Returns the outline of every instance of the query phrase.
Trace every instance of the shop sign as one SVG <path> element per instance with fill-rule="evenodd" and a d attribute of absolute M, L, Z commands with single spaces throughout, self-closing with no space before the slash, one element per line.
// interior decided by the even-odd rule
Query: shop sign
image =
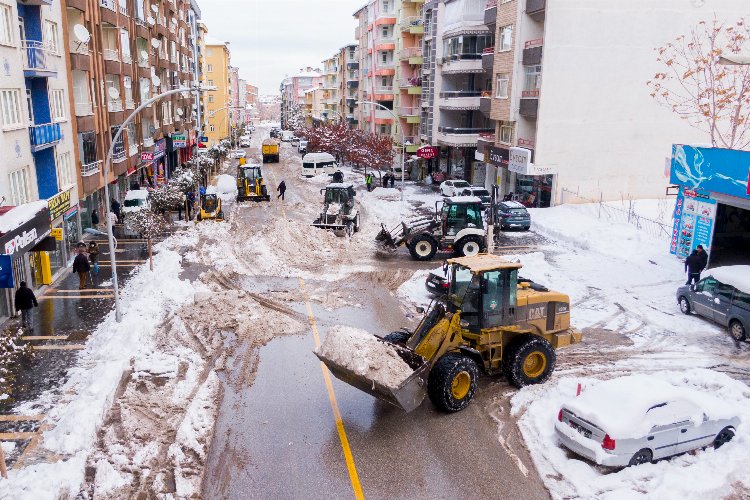
<path fill-rule="evenodd" d="M 155 148 L 153 152 L 154 156 L 154 160 L 157 160 L 165 156 L 166 148 L 166 139 L 159 139 L 155 144 Z"/>
<path fill-rule="evenodd" d="M 0 255 L 0 288 L 8 288 L 12 289 L 15 288 L 14 283 L 13 271 L 12 266 L 12 257 L 8 255 Z"/>
<path fill-rule="evenodd" d="M 700 244 L 708 252 L 710 248 L 717 209 L 716 200 L 693 196 L 693 191 L 681 189 L 677 197 L 674 213 L 673 232 L 670 247 L 670 252 L 680 258 L 685 258 Z"/>
<path fill-rule="evenodd" d="M 186 147 L 187 143 L 187 138 L 185 134 L 183 133 L 179 133 L 181 134 L 174 133 L 176 134 L 172 134 L 171 138 L 173 142 L 173 148 L 177 149 Z"/>
<path fill-rule="evenodd" d="M 670 183 L 682 185 L 685 189 L 703 193 L 716 192 L 744 199 L 750 199 L 750 151 L 745 151 L 716 148 L 704 148 L 685 145 L 673 145 L 670 175 Z"/>
<path fill-rule="evenodd" d="M 488 160 L 490 164 L 497 166 L 508 166 L 509 158 L 509 150 L 506 148 L 502 148 L 490 147 L 488 150 Z"/>
<path fill-rule="evenodd" d="M 23 224 L 14 231 L 0 237 L 0 252 L 11 256 L 26 252 L 50 234 L 50 225 L 49 212 L 46 208 L 36 213 L 34 218 Z"/>
<path fill-rule="evenodd" d="M 418 148 L 416 152 L 416 156 L 423 159 L 433 159 L 437 157 L 439 151 L 437 147 L 431 146 L 423 146 Z"/>
<path fill-rule="evenodd" d="M 59 241 L 63 241 L 63 229 L 61 228 L 52 228 L 51 231 L 51 235 L 55 240 Z"/>
<path fill-rule="evenodd" d="M 78 211 L 79 209 L 79 205 L 75 204 L 77 205 L 72 206 L 64 215 L 64 219 L 69 219 L 75 215 Z"/>
<path fill-rule="evenodd" d="M 141 162 L 153 162 L 155 158 L 154 153 L 155 152 L 142 152 L 141 155 Z"/>
<path fill-rule="evenodd" d="M 65 214 L 70 208 L 71 195 L 72 189 L 58 194 L 48 200 L 48 205 L 50 220 L 52 221 Z"/>
<path fill-rule="evenodd" d="M 531 154 L 530 150 L 526 149 L 527 148 L 512 147 L 509 151 L 508 167 L 509 171 L 524 175 L 529 175 L 529 169 Z"/>

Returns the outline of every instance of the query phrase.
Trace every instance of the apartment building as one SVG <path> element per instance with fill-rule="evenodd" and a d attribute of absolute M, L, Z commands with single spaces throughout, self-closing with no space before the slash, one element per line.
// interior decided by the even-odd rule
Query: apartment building
<path fill-rule="evenodd" d="M 285 78 L 280 84 L 281 102 L 281 125 L 282 129 L 289 129 L 298 116 L 301 121 L 305 121 L 305 91 L 314 88 L 318 88 L 323 82 L 323 76 L 320 70 L 307 67 L 299 71 L 296 75 Z"/>
<path fill-rule="evenodd" d="M 357 127 L 358 123 L 358 106 L 359 63 L 358 44 L 350 44 L 341 48 L 339 52 L 339 58 L 341 62 L 339 73 L 339 100 L 338 102 L 341 115 L 349 126 Z"/>
<path fill-rule="evenodd" d="M 340 81 L 341 63 L 340 52 L 337 52 L 331 57 L 323 61 L 323 87 L 324 91 L 323 100 L 324 107 L 322 115 L 320 117 L 321 121 L 329 123 L 339 123 L 343 121 L 343 117 L 341 111 L 341 98 Z"/>
<path fill-rule="evenodd" d="M 304 123 L 306 127 L 311 127 L 323 123 L 323 118 L 327 109 L 326 106 L 326 98 L 329 94 L 321 82 L 318 87 L 314 87 L 304 91 Z"/>
<path fill-rule="evenodd" d="M 502 194 L 513 193 L 516 198 L 530 206 L 547 206 L 568 201 L 663 197 L 668 182 L 664 166 L 673 144 L 707 143 L 708 138 L 666 109 L 658 106 L 649 94 L 645 82 L 663 69 L 656 60 L 654 49 L 684 34 L 701 21 L 716 19 L 732 22 L 747 15 L 747 3 L 740 0 L 718 0 L 704 8 L 702 3 L 664 0 L 656 10 L 651 2 L 637 1 L 624 5 L 604 2 L 594 10 L 584 0 L 489 0 L 485 6 L 485 19 L 494 29 L 496 43 L 484 67 L 492 67 L 491 90 L 482 100 L 481 111 L 492 120 L 494 131 L 480 153 L 486 161 L 486 184 L 497 183 Z M 636 38 L 628 34 L 631 27 L 638 27 Z M 586 67 L 585 73 L 574 69 Z"/>
<path fill-rule="evenodd" d="M 62 36 L 65 28 L 60 2 L 0 2 L 0 54 L 4 68 L 0 75 L 0 145 L 4 153 L 0 168 L 0 214 L 8 214 L 0 230 L 0 254 L 11 256 L 16 287 L 22 279 L 34 288 L 50 283 L 55 275 L 66 267 L 68 243 L 80 237 L 78 218 L 78 190 L 75 166 L 75 147 L 68 84 L 66 77 L 66 47 Z M 11 314 L 11 290 L 1 290 L 0 295 L 0 319 Z"/>
<path fill-rule="evenodd" d="M 231 113 L 233 104 L 231 91 L 230 76 L 231 71 L 230 64 L 231 56 L 229 44 L 209 36 L 205 36 L 206 81 L 207 86 L 217 87 L 215 91 L 208 92 L 204 130 L 204 134 L 208 139 L 208 145 L 212 146 L 224 139 L 230 137 Z"/>
<path fill-rule="evenodd" d="M 234 131 L 239 125 L 240 121 L 239 117 L 240 105 L 240 100 L 239 91 L 240 85 L 239 68 L 237 67 L 230 66 L 229 77 L 229 99 L 230 105 L 229 114 L 231 122 L 231 127 Z"/>

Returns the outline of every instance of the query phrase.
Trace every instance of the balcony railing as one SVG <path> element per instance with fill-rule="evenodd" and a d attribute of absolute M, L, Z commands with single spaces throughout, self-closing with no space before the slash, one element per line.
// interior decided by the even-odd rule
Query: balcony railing
<path fill-rule="evenodd" d="M 392 94 L 393 92 L 393 87 L 391 86 L 375 86 L 374 89 L 374 93 L 377 94 Z"/>
<path fill-rule="evenodd" d="M 458 127 L 451 127 L 442 126 L 438 127 L 438 132 L 449 134 L 475 134 L 490 133 L 494 133 L 494 128 L 482 128 L 478 127 L 474 128 Z"/>
<path fill-rule="evenodd" d="M 125 108 L 128 109 L 135 109 L 135 103 L 133 99 L 131 98 L 126 98 L 125 101 Z"/>
<path fill-rule="evenodd" d="M 81 102 L 75 101 L 75 110 L 76 116 L 89 116 L 93 115 L 93 106 L 91 102 Z"/>
<path fill-rule="evenodd" d="M 89 55 L 89 47 L 88 43 L 84 43 L 71 39 L 69 43 L 69 52 L 74 54 Z"/>
<path fill-rule="evenodd" d="M 148 57 L 144 58 L 143 58 L 139 56 L 138 60 L 137 65 L 142 68 L 149 68 L 149 62 Z"/>
<path fill-rule="evenodd" d="M 117 6 L 115 0 L 100 0 L 100 5 L 113 11 L 117 11 Z"/>
<path fill-rule="evenodd" d="M 474 97 L 481 97 L 484 91 L 480 90 L 459 90 L 457 91 L 451 91 L 441 92 L 439 96 L 440 98 L 449 99 L 453 98 Z"/>
<path fill-rule="evenodd" d="M 485 9 L 489 9 L 497 6 L 497 0 L 487 0 L 486 4 Z"/>
<path fill-rule="evenodd" d="M 398 114 L 401 116 L 419 116 L 421 113 L 421 109 L 418 107 L 399 107 L 398 110 Z"/>
<path fill-rule="evenodd" d="M 128 16 L 127 5 L 126 0 L 118 0 L 119 13 L 125 16 Z"/>
<path fill-rule="evenodd" d="M 417 16 L 410 16 L 403 19 L 400 24 L 403 31 L 415 27 L 423 27 L 423 21 L 421 17 Z"/>
<path fill-rule="evenodd" d="M 98 173 L 101 171 L 102 161 L 98 160 L 88 163 L 83 163 L 81 166 L 81 175 L 85 177 L 93 175 Z"/>
<path fill-rule="evenodd" d="M 135 144 L 130 144 L 128 150 L 128 155 L 132 157 L 133 156 L 137 154 L 139 150 L 139 148 L 138 144 L 133 143 Z"/>
<path fill-rule="evenodd" d="M 421 87 L 422 85 L 422 78 L 420 77 L 411 77 L 413 78 L 408 78 L 401 80 L 399 84 L 400 84 L 401 87 Z"/>
<path fill-rule="evenodd" d="M 400 52 L 400 57 L 403 59 L 415 57 L 423 57 L 423 49 L 420 47 L 408 47 L 406 48 L 402 48 Z"/>
<path fill-rule="evenodd" d="M 123 111 L 123 104 L 122 100 L 118 98 L 119 99 L 108 98 L 107 105 L 109 113 L 110 112 L 119 112 Z"/>
<path fill-rule="evenodd" d="M 103 49 L 102 53 L 103 55 L 104 60 L 113 61 L 119 61 L 120 56 L 119 55 L 119 51 L 116 49 Z"/>
<path fill-rule="evenodd" d="M 61 139 L 61 129 L 59 123 L 47 123 L 49 124 L 33 125 L 29 128 L 30 139 L 32 148 L 42 149 L 46 146 L 59 142 Z"/>
<path fill-rule="evenodd" d="M 113 163 L 121 163 L 121 162 L 126 160 L 127 159 L 127 155 L 123 146 L 116 146 L 114 151 L 113 152 L 112 159 Z"/>
<path fill-rule="evenodd" d="M 382 36 L 376 38 L 374 43 L 377 47 L 377 45 L 388 44 L 395 44 L 395 37 L 390 36 L 388 37 L 382 37 Z"/>
<path fill-rule="evenodd" d="M 43 42 L 31 40 L 22 40 L 22 49 L 25 53 L 26 57 L 24 59 L 24 70 L 48 70 L 52 69 L 48 65 L 47 56 L 52 52 Z"/>
<path fill-rule="evenodd" d="M 392 61 L 388 61 L 386 62 L 378 61 L 375 70 L 384 69 L 393 69 L 394 67 L 394 62 Z"/>

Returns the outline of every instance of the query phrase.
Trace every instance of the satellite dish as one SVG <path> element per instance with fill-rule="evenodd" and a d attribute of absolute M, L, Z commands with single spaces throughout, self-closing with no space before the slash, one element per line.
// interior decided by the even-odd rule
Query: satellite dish
<path fill-rule="evenodd" d="M 184 113 L 182 109 L 178 108 L 176 111 L 177 115 L 182 116 L 184 115 Z"/>
<path fill-rule="evenodd" d="M 73 32 L 76 39 L 83 44 L 87 44 L 90 40 L 91 36 L 89 32 L 86 27 L 80 24 L 76 24 L 73 28 Z"/>
<path fill-rule="evenodd" d="M 148 52 L 144 50 L 141 50 L 140 53 L 141 59 L 147 61 L 148 59 Z"/>
<path fill-rule="evenodd" d="M 153 27 L 156 23 L 155 19 L 153 18 L 154 17 L 148 16 L 146 20 L 146 21 L 149 25 Z"/>
<path fill-rule="evenodd" d="M 159 77 L 157 76 L 152 76 L 151 80 L 153 85 L 153 86 L 158 87 L 161 85 L 161 81 Z"/>
<path fill-rule="evenodd" d="M 123 83 L 124 87 L 127 89 L 131 89 L 132 87 L 132 83 L 130 79 L 125 79 Z"/>
<path fill-rule="evenodd" d="M 152 4 L 151 7 L 151 9 L 153 12 L 158 14 L 158 12 L 159 10 L 157 5 L 156 4 Z"/>
<path fill-rule="evenodd" d="M 161 40 L 160 40 L 156 38 L 152 38 L 151 41 L 151 45 L 154 49 L 158 49 L 161 45 Z"/>
<path fill-rule="evenodd" d="M 110 87 L 106 90 L 108 94 L 111 99 L 117 99 L 120 97 L 120 93 L 118 89 L 114 87 Z"/>

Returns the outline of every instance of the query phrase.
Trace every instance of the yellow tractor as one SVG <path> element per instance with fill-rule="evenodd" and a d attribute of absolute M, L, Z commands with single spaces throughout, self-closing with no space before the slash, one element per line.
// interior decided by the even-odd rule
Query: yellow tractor
<path fill-rule="evenodd" d="M 238 166 L 236 179 L 238 192 L 237 197 L 237 201 L 244 201 L 248 200 L 255 201 L 270 201 L 270 196 L 267 192 L 267 188 L 262 173 L 260 165 L 246 164 Z"/>
<path fill-rule="evenodd" d="M 224 214 L 222 208 L 221 197 L 220 199 L 216 193 L 208 193 L 200 195 L 200 210 L 198 211 L 197 218 L 198 221 L 207 220 L 224 221 Z"/>
<path fill-rule="evenodd" d="M 416 329 L 393 332 L 381 339 L 387 349 L 395 349 L 403 360 L 414 370 L 396 389 L 384 386 L 319 354 L 320 358 L 336 377 L 370 394 L 407 411 L 418 408 L 427 394 L 435 406 L 447 412 L 456 412 L 465 408 L 474 396 L 480 372 L 490 375 L 503 374 L 517 387 L 545 382 L 550 376 L 556 363 L 555 350 L 581 341 L 582 333 L 570 327 L 570 301 L 568 295 L 552 291 L 540 285 L 517 277 L 521 263 L 507 261 L 495 255 L 481 254 L 474 256 L 449 259 L 446 268 L 450 280 L 449 293 L 435 300 Z"/>

